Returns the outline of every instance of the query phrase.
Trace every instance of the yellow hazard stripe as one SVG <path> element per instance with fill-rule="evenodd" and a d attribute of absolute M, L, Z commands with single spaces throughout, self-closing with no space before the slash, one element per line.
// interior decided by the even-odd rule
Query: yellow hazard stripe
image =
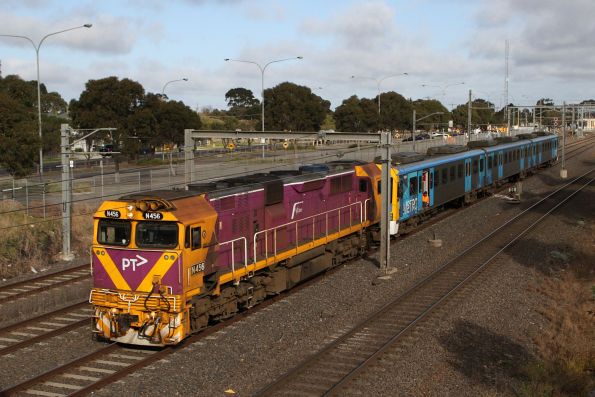
<path fill-rule="evenodd" d="M 116 288 L 120 290 L 132 290 L 128 284 L 109 255 L 107 251 L 103 251 L 105 255 L 95 255 L 99 260 L 110 277 Z"/>
<path fill-rule="evenodd" d="M 178 258 L 178 254 L 168 253 L 167 252 L 162 254 L 151 270 L 147 274 L 141 283 L 136 290 L 146 292 L 150 292 L 152 289 L 153 276 L 156 275 L 163 277 L 171 267 L 175 263 Z M 166 261 L 165 256 L 169 257 Z"/>

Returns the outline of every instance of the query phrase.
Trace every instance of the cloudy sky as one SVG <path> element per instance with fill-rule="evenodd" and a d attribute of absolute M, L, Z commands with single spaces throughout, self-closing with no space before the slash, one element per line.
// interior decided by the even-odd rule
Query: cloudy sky
<path fill-rule="evenodd" d="M 534 104 L 538 98 L 549 97 L 559 103 L 595 98 L 595 25 L 592 21 L 595 11 L 595 0 L 298 0 L 119 0 L 3 0 L 0 12 L 0 34 L 28 36 L 37 44 L 46 34 L 89 23 L 93 26 L 46 37 L 40 49 L 40 80 L 67 100 L 78 98 L 88 80 L 116 76 L 140 82 L 148 92 L 159 93 L 168 81 L 186 77 L 189 82 L 175 82 L 167 85 L 166 94 L 194 108 L 212 107 L 225 108 L 224 92 L 235 87 L 246 87 L 260 97 L 261 74 L 256 64 L 225 62 L 224 58 L 253 61 L 263 66 L 271 61 L 300 56 L 304 59 L 270 64 L 265 71 L 265 88 L 287 81 L 311 87 L 316 94 L 331 101 L 334 108 L 351 95 L 370 98 L 377 95 L 379 81 L 381 91 L 396 91 L 408 98 L 438 98 L 448 107 L 465 102 L 471 88 L 474 97 L 486 98 L 501 107 L 504 102 L 505 65 L 505 40 L 510 42 L 509 71 L 509 99 L 516 104 Z M 27 40 L 15 38 L 0 38 L 1 75 L 16 74 L 28 80 L 36 77 L 35 50 Z"/>

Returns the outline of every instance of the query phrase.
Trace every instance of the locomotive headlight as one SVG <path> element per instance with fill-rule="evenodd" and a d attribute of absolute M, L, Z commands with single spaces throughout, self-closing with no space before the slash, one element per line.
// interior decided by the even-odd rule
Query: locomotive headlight
<path fill-rule="evenodd" d="M 153 310 L 150 314 L 151 318 L 154 319 L 155 319 L 156 315 L 156 312 L 154 311 Z"/>
<path fill-rule="evenodd" d="M 127 216 L 130 220 L 131 219 L 134 217 L 134 213 L 133 212 L 135 208 L 136 207 L 132 204 L 128 204 L 126 207 L 127 211 Z"/>
<path fill-rule="evenodd" d="M 131 219 L 135 216 L 134 215 L 133 212 L 128 212 L 127 215 L 128 218 Z"/>
<path fill-rule="evenodd" d="M 110 311 L 112 315 L 114 315 L 118 313 L 118 309 L 116 308 L 112 308 Z"/>

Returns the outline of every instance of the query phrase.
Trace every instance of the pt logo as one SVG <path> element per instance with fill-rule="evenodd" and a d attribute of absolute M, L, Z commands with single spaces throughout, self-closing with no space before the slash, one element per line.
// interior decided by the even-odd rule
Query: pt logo
<path fill-rule="evenodd" d="M 137 267 L 139 267 L 147 263 L 149 261 L 143 257 L 139 255 L 136 255 L 136 258 L 122 258 L 121 264 L 122 268 L 122 272 L 131 266 L 132 266 L 132 271 L 135 271 Z"/>

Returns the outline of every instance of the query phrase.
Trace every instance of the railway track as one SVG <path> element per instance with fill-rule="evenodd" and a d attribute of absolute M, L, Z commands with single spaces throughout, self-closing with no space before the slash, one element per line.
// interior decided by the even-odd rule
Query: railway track
<path fill-rule="evenodd" d="M 453 259 L 446 263 L 433 273 L 387 304 L 322 350 L 310 357 L 286 374 L 257 393 L 262 396 L 320 396 L 341 395 L 352 381 L 363 371 L 374 364 L 383 353 L 392 348 L 438 307 L 462 287 L 472 280 L 501 253 L 556 209 L 586 187 L 593 184 L 592 170 L 564 185 L 519 214 Z"/>
<path fill-rule="evenodd" d="M 15 300 L 28 295 L 71 284 L 85 279 L 90 278 L 90 266 L 87 264 L 69 269 L 23 281 L 0 287 L 0 304 Z"/>
<path fill-rule="evenodd" d="M 232 319 L 212 327 L 186 339 L 184 343 L 176 347 L 153 350 L 134 349 L 115 344 L 108 345 L 95 352 L 91 353 L 22 383 L 0 391 L 0 395 L 18 395 L 23 394 L 52 396 L 75 395 L 85 395 L 117 380 L 143 367 L 151 364 L 169 354 L 193 343 L 217 331 L 223 327 L 240 320 L 255 310 L 260 310 L 280 299 L 285 299 L 286 293 L 269 300 L 246 312 L 239 314 Z M 365 327 L 363 335 L 355 335 L 356 330 L 349 332 L 357 337 L 350 342 L 341 354 L 351 359 L 349 374 L 353 369 L 353 362 L 362 361 L 360 357 L 363 353 L 368 354 L 374 331 Z M 401 328 L 405 327 L 403 334 L 425 316 L 419 318 L 419 308 L 427 304 L 428 297 L 425 302 L 421 300 L 409 307 L 409 312 L 401 311 L 401 317 L 409 319 L 409 325 L 400 324 Z M 385 337 L 391 336 L 395 328 L 394 324 L 389 324 L 389 330 L 378 332 Z M 12 345 L 6 347 L 11 351 L 35 343 L 35 341 L 26 341 L 19 347 Z M 291 293 L 308 286 L 309 281 L 290 290 Z M 323 372 L 317 372 L 326 380 L 331 379 Z M 84 325 L 90 316 L 86 316 L 78 326 Z M 0 338 L 4 335 L 4 331 L 17 325 L 0 330 Z M 316 383 L 307 379 L 308 388 Z M 455 280 L 455 271 L 451 271 L 451 281 Z M 278 394 L 264 389 L 263 394 Z M 53 335 L 67 331 L 60 328 Z M 51 336 L 41 336 L 37 341 Z M 347 378 L 343 375 L 342 380 L 348 382 Z M 6 353 L 0 348 L 0 355 Z M 358 373 L 362 369 L 358 369 L 353 373 Z M 417 286 L 407 292 L 411 293 Z M 339 364 L 340 360 L 332 359 Z M 71 329 L 76 327 L 73 322 Z M 410 318 L 417 313 L 417 317 Z M 314 391 L 314 395 L 321 394 Z"/>
<path fill-rule="evenodd" d="M 154 363 L 164 357 L 221 330 L 226 327 L 242 320 L 253 313 L 286 298 L 289 294 L 297 292 L 317 281 L 317 277 L 309 280 L 267 300 L 222 322 L 213 325 L 197 334 L 189 336 L 179 345 L 161 348 L 134 348 L 112 342 L 96 351 L 76 359 L 64 365 L 55 368 L 33 378 L 0 391 L 0 396 L 31 395 L 55 397 L 68 396 L 85 396 L 138 370 Z M 14 350 L 18 347 L 10 345 L 9 349 Z M 88 323 L 89 318 L 82 320 Z M 337 270 L 337 267 L 329 271 Z M 73 322 L 71 329 L 75 327 Z M 36 342 L 29 342 L 28 345 Z M 1 355 L 4 350 L 0 350 Z"/>
<path fill-rule="evenodd" d="M 93 310 L 88 302 L 84 301 L 58 310 L 0 329 L 0 356 L 4 355 L 75 329 L 86 325 L 89 326 Z"/>

